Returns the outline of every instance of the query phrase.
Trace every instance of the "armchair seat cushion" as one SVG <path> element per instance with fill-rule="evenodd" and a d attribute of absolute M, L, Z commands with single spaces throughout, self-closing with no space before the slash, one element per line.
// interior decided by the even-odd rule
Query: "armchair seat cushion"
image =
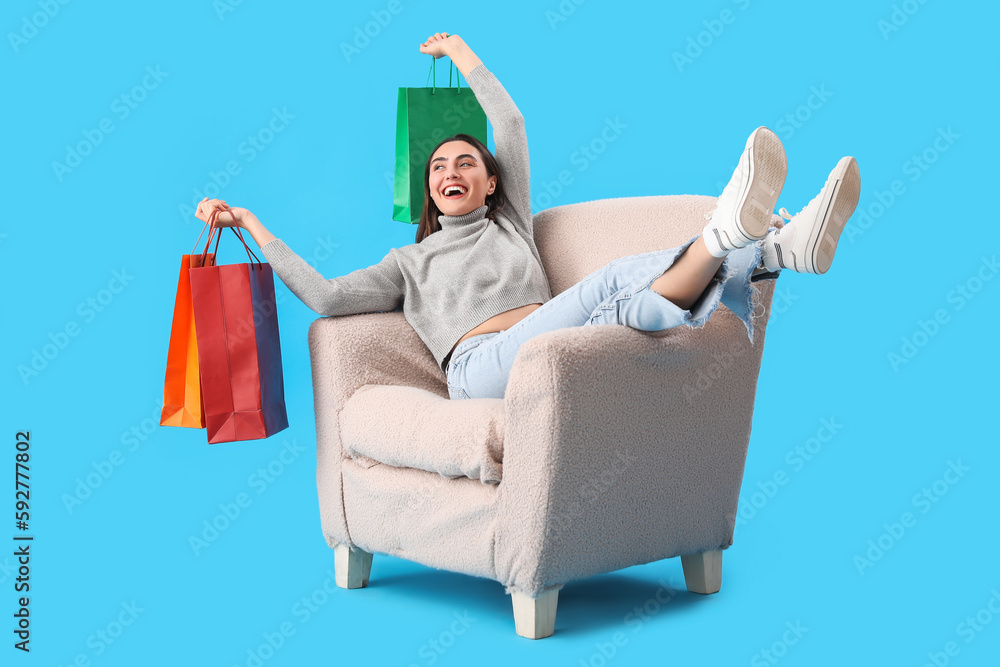
<path fill-rule="evenodd" d="M 448 478 L 468 477 L 490 485 L 501 482 L 504 433 L 504 401 L 500 399 L 471 399 L 455 401 L 416 387 L 368 384 L 357 389 L 347 401 L 340 415 L 341 436 L 345 454 L 363 467 L 370 468 L 378 463 L 401 468 L 412 468 L 437 473 Z"/>

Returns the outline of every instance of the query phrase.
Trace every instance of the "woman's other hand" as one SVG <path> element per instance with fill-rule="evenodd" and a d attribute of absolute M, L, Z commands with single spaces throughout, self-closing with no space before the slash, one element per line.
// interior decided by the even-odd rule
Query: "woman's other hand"
<path fill-rule="evenodd" d="M 446 33 L 436 33 L 430 36 L 427 41 L 420 45 L 420 52 L 426 54 L 430 54 L 437 58 L 444 56 L 451 57 L 455 49 L 458 45 L 463 43 L 461 38 L 456 35 L 452 35 Z"/>
<path fill-rule="evenodd" d="M 215 210 L 221 210 L 215 221 L 215 227 L 240 227 L 248 230 L 257 219 L 249 210 L 239 207 L 229 207 L 224 200 L 205 198 L 199 204 L 195 215 L 199 219 L 207 223 Z"/>
<path fill-rule="evenodd" d="M 215 210 L 225 210 L 229 208 L 224 200 L 216 199 L 210 199 L 206 197 L 199 202 L 195 213 L 195 217 L 207 223 Z M 222 214 L 215 219 L 218 226 L 232 226 L 232 216 L 225 216 L 227 220 L 231 220 L 229 224 L 225 224 L 218 219 L 222 217 Z"/>
<path fill-rule="evenodd" d="M 260 222 L 258 218 L 247 209 L 239 207 L 228 207 L 223 200 L 206 198 L 199 203 L 195 214 L 197 218 L 207 223 L 210 219 L 214 211 L 219 210 L 219 214 L 215 220 L 215 227 L 240 227 L 247 230 L 260 247 L 276 239 Z"/>
<path fill-rule="evenodd" d="M 461 37 L 447 33 L 436 33 L 429 37 L 427 41 L 420 46 L 420 52 L 430 54 L 437 58 L 448 56 L 463 75 L 467 77 L 472 70 L 483 62 L 474 54 Z"/>

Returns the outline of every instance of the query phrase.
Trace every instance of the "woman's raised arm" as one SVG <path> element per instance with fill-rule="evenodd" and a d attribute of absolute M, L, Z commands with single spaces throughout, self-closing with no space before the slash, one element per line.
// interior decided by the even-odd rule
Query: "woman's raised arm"
<path fill-rule="evenodd" d="M 495 148 L 495 156 L 499 164 L 505 193 L 513 214 L 508 216 L 528 239 L 532 239 L 532 222 L 529 189 L 530 172 L 527 141 L 524 125 L 524 118 L 503 86 L 459 36 L 446 33 L 436 33 L 420 46 L 420 51 L 439 57 L 447 55 L 465 77 L 492 125 Z"/>

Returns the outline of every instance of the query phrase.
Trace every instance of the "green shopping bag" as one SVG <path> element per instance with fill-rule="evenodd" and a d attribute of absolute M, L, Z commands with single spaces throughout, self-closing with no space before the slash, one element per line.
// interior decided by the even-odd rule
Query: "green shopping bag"
<path fill-rule="evenodd" d="M 457 87 L 451 87 L 453 62 L 449 69 L 449 88 L 436 88 L 436 59 L 432 55 L 431 88 L 398 88 L 393 220 L 414 224 L 419 223 L 424 203 L 424 170 L 426 162 L 435 146 L 443 139 L 461 133 L 472 135 L 486 144 L 487 138 L 487 121 L 485 113 L 471 91 L 462 92 L 459 77 L 456 77 Z"/>

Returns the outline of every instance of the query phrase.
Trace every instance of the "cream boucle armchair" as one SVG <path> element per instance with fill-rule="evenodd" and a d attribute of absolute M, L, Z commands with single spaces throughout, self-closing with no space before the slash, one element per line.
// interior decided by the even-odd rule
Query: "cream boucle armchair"
<path fill-rule="evenodd" d="M 343 588 L 366 587 L 375 551 L 434 567 L 499 581 L 512 596 L 516 632 L 537 639 L 553 634 L 558 590 L 569 581 L 680 555 L 688 589 L 705 595 L 721 588 L 721 552 L 731 544 L 751 426 L 756 386 L 774 284 L 774 273 L 752 283 L 759 301 L 752 346 L 740 319 L 722 305 L 703 328 L 682 327 L 652 334 L 617 325 L 565 328 L 541 335 L 523 344 L 514 363 L 504 399 L 448 400 L 446 377 L 400 311 L 317 319 L 309 330 L 318 443 L 317 474 L 322 530 L 335 555 L 336 581 Z M 701 230 L 716 198 L 686 195 L 611 199 L 545 209 L 534 217 L 534 235 L 554 296 L 615 258 L 679 245 Z"/>

